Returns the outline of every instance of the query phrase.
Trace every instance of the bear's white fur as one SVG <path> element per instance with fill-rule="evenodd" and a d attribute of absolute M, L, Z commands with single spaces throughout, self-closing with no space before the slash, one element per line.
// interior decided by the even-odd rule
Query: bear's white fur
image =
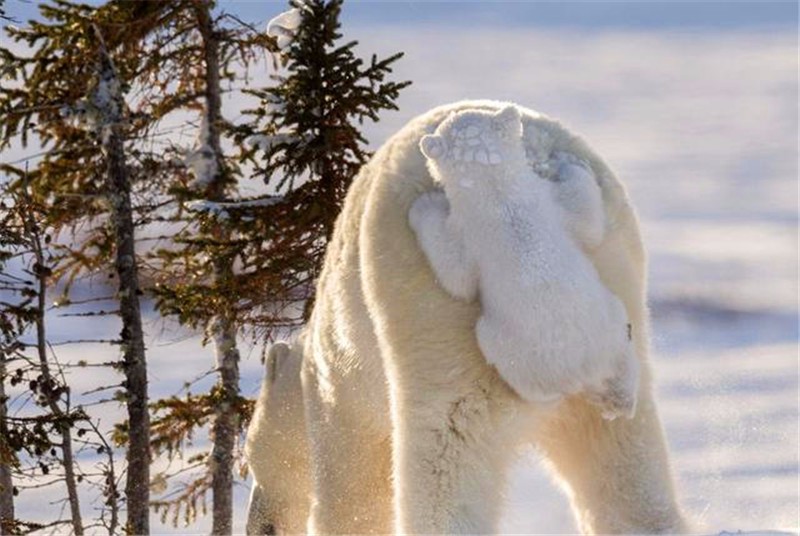
<path fill-rule="evenodd" d="M 517 393 L 533 403 L 554 403 L 568 395 L 587 390 L 609 420 L 621 415 L 631 417 L 635 409 L 638 368 L 624 305 L 600 282 L 597 271 L 580 248 L 595 246 L 605 231 L 601 196 L 591 194 L 599 189 L 592 173 L 575 174 L 570 166 L 563 182 L 574 186 L 569 199 L 581 200 L 565 210 L 556 202 L 563 185 L 540 178 L 527 161 L 520 113 L 513 105 L 499 111 L 467 110 L 454 114 L 439 125 L 434 134 L 422 137 L 420 146 L 435 180 L 444 187 L 444 192 L 431 192 L 419 197 L 410 208 L 409 220 L 440 284 L 454 296 L 467 300 L 480 299 L 482 313 L 475 328 L 480 348 L 486 358 Z"/>
<path fill-rule="evenodd" d="M 311 480 L 311 504 L 307 530 L 312 533 L 394 533 L 407 534 L 496 533 L 507 470 L 520 445 L 532 443 L 539 448 L 568 495 L 583 533 L 673 533 L 689 530 L 676 502 L 662 429 L 653 398 L 648 365 L 648 321 L 645 300 L 645 259 L 636 219 L 622 185 L 591 149 L 557 122 L 521 108 L 527 158 L 531 167 L 548 180 L 565 166 L 561 205 L 580 211 L 583 200 L 570 196 L 571 182 L 583 172 L 596 177 L 604 205 L 604 231 L 587 253 L 603 284 L 624 304 L 641 368 L 637 411 L 632 419 L 605 420 L 581 393 L 546 411 L 520 397 L 484 358 L 475 336 L 475 325 L 481 313 L 478 302 L 456 299 L 440 286 L 408 223 L 409 210 L 417 197 L 436 188 L 418 144 L 450 115 L 463 110 L 499 111 L 505 104 L 488 101 L 471 101 L 440 107 L 413 120 L 385 144 L 362 169 L 349 192 L 329 247 L 319 282 L 314 309 L 303 341 L 302 377 Z M 250 460 L 271 455 L 267 440 L 251 439 Z M 268 478 L 257 479 L 264 495 L 269 494 Z M 281 481 L 293 482 L 287 470 Z"/>
<path fill-rule="evenodd" d="M 248 534 L 296 534 L 305 532 L 308 515 L 310 484 L 308 443 L 306 437 L 300 370 L 302 362 L 302 336 L 293 347 L 280 341 L 271 346 L 265 361 L 265 374 L 246 437 L 245 454 L 254 482 L 252 489 L 246 528 Z"/>

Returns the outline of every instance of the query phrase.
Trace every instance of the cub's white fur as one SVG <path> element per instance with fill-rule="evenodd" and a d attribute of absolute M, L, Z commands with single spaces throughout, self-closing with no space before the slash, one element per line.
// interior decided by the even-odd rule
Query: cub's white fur
<path fill-rule="evenodd" d="M 444 188 L 444 193 L 425 193 L 411 207 L 409 219 L 441 285 L 456 297 L 467 300 L 480 299 L 482 314 L 476 326 L 477 340 L 486 358 L 521 396 L 535 403 L 559 402 L 564 396 L 587 390 L 609 420 L 621 415 L 632 417 L 635 408 L 638 368 L 629 331 L 630 326 L 622 303 L 601 283 L 596 270 L 580 248 L 594 246 L 602 239 L 605 223 L 599 189 L 592 173 L 562 152 L 557 183 L 547 181 L 532 170 L 526 158 L 520 112 L 512 105 L 498 112 L 471 110 L 455 113 L 419 142 L 434 177 Z M 566 205 L 565 211 L 554 197 Z"/>
<path fill-rule="evenodd" d="M 591 189 L 571 192 L 583 172 L 596 178 L 603 204 L 603 231 L 585 251 L 603 283 L 625 306 L 641 368 L 637 411 L 632 419 L 605 420 L 582 393 L 545 412 L 519 396 L 486 360 L 477 343 L 474 327 L 482 311 L 479 302 L 456 299 L 441 287 L 408 222 L 409 209 L 419 196 L 437 189 L 418 144 L 452 114 L 467 110 L 499 111 L 505 104 L 488 101 L 469 101 L 437 108 L 411 121 L 379 149 L 352 184 L 331 240 L 318 285 L 314 309 L 303 340 L 292 345 L 292 354 L 302 346 L 302 387 L 306 419 L 280 423 L 288 428 L 267 433 L 270 411 L 260 413 L 253 426 L 263 438 L 247 438 L 251 465 L 274 455 L 269 438 L 306 430 L 311 480 L 294 479 L 297 465 L 282 466 L 283 454 L 270 461 L 272 476 L 255 478 L 264 495 L 270 494 L 271 482 L 295 484 L 292 493 L 307 500 L 293 503 L 301 517 L 311 496 L 308 531 L 315 534 L 436 534 L 497 532 L 507 472 L 521 445 L 535 443 L 566 492 L 583 533 L 674 533 L 688 530 L 675 498 L 666 447 L 652 391 L 648 356 L 648 321 L 645 303 L 645 258 L 635 217 L 622 184 L 588 145 L 557 122 L 530 110 L 521 109 L 527 160 L 538 175 L 548 180 L 565 211 L 582 210 L 583 203 L 593 206 Z M 280 407 L 261 396 L 259 405 Z M 305 438 L 290 445 L 302 452 Z"/>

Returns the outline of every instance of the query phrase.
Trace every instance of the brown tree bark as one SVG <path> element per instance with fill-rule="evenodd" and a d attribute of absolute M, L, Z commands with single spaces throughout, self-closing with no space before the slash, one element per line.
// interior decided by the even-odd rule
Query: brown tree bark
<path fill-rule="evenodd" d="M 37 298 L 35 323 L 39 366 L 49 410 L 53 416 L 60 419 L 60 426 L 62 461 L 64 469 L 64 477 L 70 511 L 70 519 L 74 534 L 80 536 L 84 534 L 75 470 L 71 429 L 71 425 L 66 422 L 67 412 L 59 404 L 57 398 L 50 394 L 49 390 L 56 386 L 56 381 L 53 377 L 47 355 L 47 347 L 45 318 L 48 274 L 46 268 L 46 261 L 39 232 L 31 218 L 26 221 L 26 231 L 31 240 L 32 247 L 36 263 L 34 268 L 37 284 Z"/>
<path fill-rule="evenodd" d="M 219 375 L 217 386 L 221 400 L 215 411 L 215 417 L 212 429 L 213 443 L 211 459 L 213 508 L 212 513 L 212 535 L 228 535 L 232 533 L 232 521 L 233 503 L 232 498 L 234 453 L 239 427 L 236 404 L 239 394 L 239 364 L 240 356 L 236 341 L 237 329 L 229 314 L 220 310 L 210 326 Z M 210 201 L 222 201 L 225 197 L 225 167 L 220 141 L 221 99 L 219 55 L 219 41 L 211 15 L 211 3 L 204 0 L 198 0 L 196 7 L 197 22 L 202 37 L 205 68 L 205 86 L 207 139 L 203 141 L 209 145 L 216 160 L 215 175 L 206 187 L 205 194 Z M 216 285 L 223 287 L 233 276 L 233 260 L 218 257 L 213 264 L 213 273 Z M 229 238 L 227 231 L 220 225 L 213 232 L 214 238 L 222 242 Z"/>
<path fill-rule="evenodd" d="M 105 88 L 106 101 L 98 97 L 97 102 L 105 102 L 105 109 L 99 110 L 102 122 L 100 129 L 103 150 L 107 160 L 106 179 L 106 194 L 111 206 L 111 219 L 116 245 L 115 269 L 119 284 L 118 296 L 123 327 L 120 336 L 122 348 L 127 400 L 128 422 L 127 478 L 125 487 L 127 514 L 126 529 L 128 533 L 138 535 L 149 534 L 150 428 L 148 401 L 147 367 L 139 299 L 140 293 L 134 243 L 134 227 L 132 214 L 130 177 L 125 161 L 123 137 L 121 130 L 122 112 L 122 97 L 120 85 L 111 59 L 102 41 L 99 29 L 95 28 L 100 42 L 100 61 L 98 93 Z"/>
<path fill-rule="evenodd" d="M 15 515 L 14 510 L 13 482 L 10 464 L 0 462 L 0 535 L 4 536 L 11 533 L 10 528 Z M 6 437 L 6 433 L 7 423 L 6 419 L 7 413 L 7 407 L 5 399 L 5 372 L 6 368 L 5 355 L 0 351 L 0 437 Z"/>

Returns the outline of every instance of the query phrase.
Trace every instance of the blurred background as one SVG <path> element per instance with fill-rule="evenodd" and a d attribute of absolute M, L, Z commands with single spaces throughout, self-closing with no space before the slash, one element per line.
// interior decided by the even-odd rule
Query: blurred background
<path fill-rule="evenodd" d="M 344 5 L 342 30 L 347 38 L 359 40 L 365 53 L 389 54 L 402 50 L 406 56 L 395 65 L 395 79 L 415 82 L 399 98 L 399 112 L 384 113 L 379 123 L 365 128 L 374 148 L 410 119 L 436 105 L 467 98 L 510 100 L 561 120 L 569 128 L 585 137 L 627 186 L 639 214 L 650 261 L 650 299 L 653 321 L 653 361 L 660 405 L 682 501 L 689 513 L 709 530 L 798 529 L 798 214 L 798 7 L 796 2 L 592 2 L 387 2 L 351 0 Z M 515 470 L 502 529 L 506 533 L 553 534 L 577 532 L 565 497 L 546 475 L 533 451 L 526 453 Z M 212 357 L 198 353 L 192 335 L 155 321 L 148 329 L 154 395 L 175 393 L 184 381 L 208 368 Z M 260 27 L 287 7 L 279 2 L 221 1 L 220 7 Z M 51 323 L 56 333 L 114 333 L 116 322 L 59 321 Z M 256 395 L 262 374 L 257 351 L 242 361 L 243 394 Z M 243 532 L 248 489 L 242 484 L 236 491 L 236 531 Z M 9 1 L 8 14 L 22 20 L 36 15 L 36 3 Z M 206 532 L 208 520 L 188 528 L 154 525 L 154 532 Z M 61 349 L 64 360 L 94 351 L 91 347 Z M 38 505 L 22 503 L 32 516 Z"/>

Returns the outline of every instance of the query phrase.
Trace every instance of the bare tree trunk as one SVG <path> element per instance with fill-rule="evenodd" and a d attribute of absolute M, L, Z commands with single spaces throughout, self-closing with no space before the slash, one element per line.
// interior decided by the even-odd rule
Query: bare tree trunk
<path fill-rule="evenodd" d="M 220 377 L 218 384 L 221 394 L 222 401 L 217 408 L 213 428 L 214 445 L 212 451 L 212 492 L 213 496 L 212 527 L 212 534 L 232 534 L 232 517 L 233 503 L 232 499 L 233 477 L 233 453 L 238 434 L 238 415 L 235 410 L 235 403 L 239 393 L 239 354 L 235 340 L 236 331 L 230 323 L 220 318 L 212 328 L 218 331 L 213 335 Z"/>
<path fill-rule="evenodd" d="M 122 323 L 121 340 L 123 352 L 123 365 L 126 377 L 128 418 L 129 426 L 129 442 L 127 454 L 127 477 L 125 490 L 127 499 L 127 530 L 135 535 L 149 534 L 149 482 L 150 450 L 149 446 L 150 432 L 146 359 L 139 299 L 139 288 L 134 246 L 134 233 L 131 204 L 129 177 L 125 165 L 122 138 L 116 127 L 111 126 L 111 135 L 103 142 L 108 161 L 107 174 L 107 188 L 112 207 L 112 217 L 117 249 L 115 267 L 119 282 L 119 298 Z"/>
<path fill-rule="evenodd" d="M 108 194 L 113 210 L 113 225 L 117 248 L 115 266 L 119 281 L 119 298 L 122 323 L 121 339 L 123 351 L 123 365 L 126 377 L 128 418 L 129 424 L 129 442 L 127 454 L 127 478 L 125 487 L 127 500 L 127 530 L 135 535 L 149 534 L 149 479 L 150 453 L 149 444 L 150 432 L 146 360 L 139 300 L 139 288 L 134 246 L 134 234 L 131 205 L 129 177 L 125 166 L 122 139 L 116 128 L 111 126 L 112 133 L 104 143 L 108 160 L 107 177 Z"/>
<path fill-rule="evenodd" d="M 34 267 L 34 272 L 37 282 L 36 331 L 39 368 L 43 382 L 41 387 L 43 394 L 47 397 L 48 407 L 52 415 L 57 418 L 61 439 L 62 462 L 73 531 L 76 536 L 84 535 L 75 471 L 75 464 L 72 447 L 71 425 L 67 420 L 69 409 L 68 405 L 66 411 L 59 406 L 57 397 L 52 395 L 52 391 L 56 386 L 56 382 L 52 375 L 47 355 L 46 327 L 45 320 L 48 272 L 40 235 L 35 222 L 29 217 L 26 222 L 26 232 L 30 239 L 36 263 Z"/>
<path fill-rule="evenodd" d="M 0 462 L 0 535 L 4 536 L 11 533 L 10 529 L 15 516 L 14 509 L 13 482 L 10 464 Z M 5 379 L 6 367 L 5 354 L 0 350 L 0 438 L 7 438 L 7 410 L 5 388 Z"/>
<path fill-rule="evenodd" d="M 226 311 L 220 311 L 210 327 L 220 376 L 217 384 L 222 400 L 216 409 L 213 427 L 213 446 L 211 458 L 213 507 L 212 512 L 212 535 L 228 535 L 232 533 L 232 521 L 233 503 L 232 499 L 234 450 L 238 434 L 239 426 L 236 404 L 239 394 L 239 364 L 240 356 L 236 342 L 237 328 Z M 206 197 L 214 202 L 225 198 L 225 181 L 224 162 L 220 141 L 221 100 L 219 56 L 219 43 L 211 17 L 211 3 L 204 0 L 199 0 L 196 6 L 198 26 L 202 37 L 205 63 L 205 78 L 207 139 L 202 141 L 211 148 L 216 160 L 216 174 L 206 188 Z M 222 286 L 233 277 L 232 259 L 222 258 L 216 260 L 213 267 L 215 283 Z M 228 233 L 220 225 L 214 232 L 215 238 L 223 242 L 229 238 Z"/>
<path fill-rule="evenodd" d="M 100 70 L 96 104 L 103 104 L 101 134 L 103 150 L 107 159 L 106 181 L 107 196 L 112 208 L 112 223 L 116 245 L 115 269 L 119 282 L 119 303 L 123 327 L 120 336 L 123 353 L 129 429 L 129 443 L 127 453 L 127 476 L 125 489 L 127 509 L 127 533 L 138 535 L 149 534 L 150 429 L 146 359 L 139 299 L 140 294 L 135 253 L 130 178 L 125 162 L 123 139 L 120 127 L 122 116 L 122 97 L 120 85 L 111 59 L 102 41 L 99 29 L 94 28 L 101 42 Z"/>

